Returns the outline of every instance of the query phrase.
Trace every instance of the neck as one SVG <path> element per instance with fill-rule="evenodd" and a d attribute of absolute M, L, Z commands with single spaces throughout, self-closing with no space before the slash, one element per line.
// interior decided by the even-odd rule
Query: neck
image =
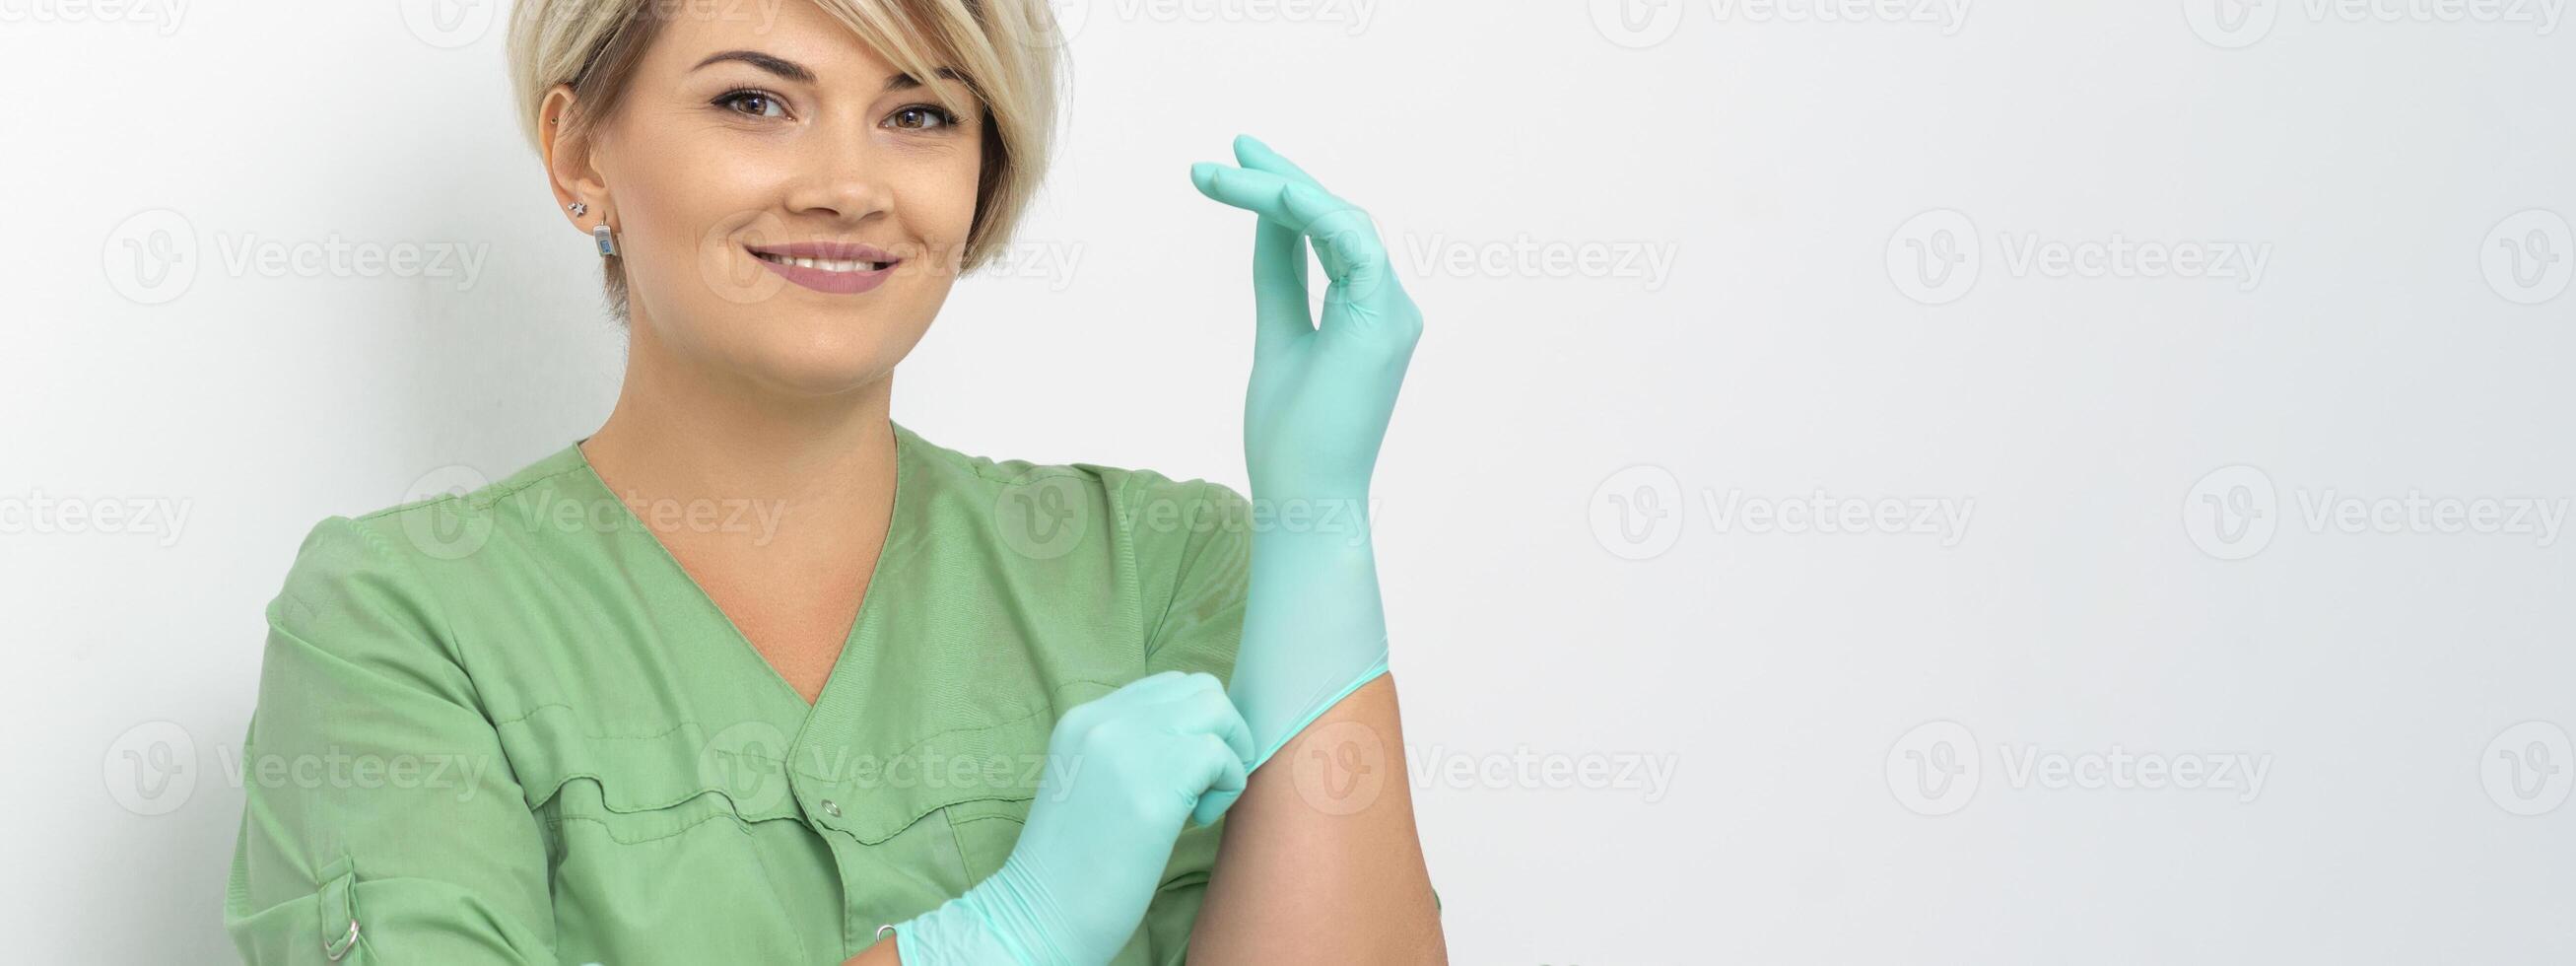
<path fill-rule="evenodd" d="M 760 548 L 778 536 L 781 551 L 795 546 L 836 545 L 853 536 L 882 531 L 888 517 L 895 478 L 895 443 L 888 415 L 892 373 L 846 392 L 823 396 L 799 395 L 676 359 L 655 342 L 644 319 L 635 319 L 625 378 L 610 417 L 581 447 L 593 468 L 648 526 L 669 536 L 716 537 L 692 531 L 688 508 L 712 503 L 717 509 L 747 504 L 757 512 L 746 516 L 786 522 L 778 534 L 751 532 Z"/>

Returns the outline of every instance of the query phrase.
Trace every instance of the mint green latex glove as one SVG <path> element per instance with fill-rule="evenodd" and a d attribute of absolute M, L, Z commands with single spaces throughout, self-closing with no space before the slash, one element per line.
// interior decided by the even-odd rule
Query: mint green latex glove
<path fill-rule="evenodd" d="M 1023 831 L 998 871 L 960 896 L 920 916 L 894 926 L 899 959 L 908 966 L 1096 966 L 1108 962 L 1137 931 L 1185 821 L 1206 825 L 1216 821 L 1244 789 L 1251 747 L 1248 730 L 1213 674 L 1168 671 L 1145 677 L 1069 711 L 1049 736 L 1049 762 Z"/>
<path fill-rule="evenodd" d="M 1245 450 L 1256 516 L 1245 623 L 1228 691 L 1253 730 L 1256 768 L 1341 699 L 1387 671 L 1386 630 L 1367 525 L 1369 483 L 1422 323 L 1422 315 L 1398 282 L 1385 249 L 1365 211 L 1331 194 L 1300 168 L 1250 136 L 1237 136 L 1233 146 L 1240 168 L 1201 161 L 1190 169 L 1194 185 L 1210 199 L 1257 213 L 1252 272 L 1257 322 L 1244 422 Z M 1306 280 L 1309 241 L 1329 280 L 1319 328 L 1311 311 Z"/>

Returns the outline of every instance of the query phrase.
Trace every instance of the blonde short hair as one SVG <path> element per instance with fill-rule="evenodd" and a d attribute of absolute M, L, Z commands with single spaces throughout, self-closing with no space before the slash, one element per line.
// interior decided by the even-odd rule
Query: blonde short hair
<path fill-rule="evenodd" d="M 1010 237 L 1044 176 L 1057 114 L 1061 37 L 1047 0 L 753 0 L 757 3 L 812 2 L 850 28 L 876 55 L 913 77 L 928 80 L 941 65 L 953 66 L 981 103 L 983 152 L 974 220 L 958 264 L 966 272 L 989 262 Z M 512 11 L 508 34 L 508 58 L 522 133 L 542 153 L 544 98 L 556 84 L 572 85 L 576 107 L 561 120 L 562 135 L 584 135 L 612 114 L 661 24 L 678 12 L 711 7 L 721 0 L 519 0 Z M 604 279 L 613 311 L 622 318 L 626 313 L 625 279 L 618 259 L 606 259 Z M 968 112 L 940 87 L 926 87 L 942 107 L 963 115 Z"/>

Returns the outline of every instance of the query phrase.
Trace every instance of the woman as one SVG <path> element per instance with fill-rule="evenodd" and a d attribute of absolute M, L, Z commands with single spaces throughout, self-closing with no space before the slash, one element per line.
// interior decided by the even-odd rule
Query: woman
<path fill-rule="evenodd" d="M 1210 198 L 1255 212 L 1256 359 L 1244 426 L 1253 497 L 1144 470 L 987 460 L 933 444 L 888 418 L 892 369 L 924 333 L 959 272 L 985 263 L 1008 237 L 1043 170 L 1058 69 L 1042 0 L 819 0 L 759 5 L 655 0 L 525 0 L 513 14 L 511 53 L 521 113 L 566 217 L 599 245 L 611 304 L 631 333 L 627 377 L 599 431 L 489 487 L 317 525 L 276 598 L 247 760 L 286 764 L 253 772 L 227 899 L 226 926 L 252 962 L 1086 963 L 1439 961 L 1445 955 L 1402 775 L 1401 736 L 1364 513 L 1369 475 L 1420 325 L 1364 216 L 1257 141 L 1238 139 L 1236 167 L 1200 164 L 1191 179 Z M 1310 319 L 1304 271 L 1310 240 L 1333 281 L 1320 328 Z"/>

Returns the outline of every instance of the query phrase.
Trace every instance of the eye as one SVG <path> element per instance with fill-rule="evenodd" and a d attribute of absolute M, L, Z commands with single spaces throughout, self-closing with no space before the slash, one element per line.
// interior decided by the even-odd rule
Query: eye
<path fill-rule="evenodd" d="M 765 91 L 754 89 L 737 89 L 719 96 L 711 103 L 727 110 L 752 116 L 767 117 L 785 117 L 783 106 L 777 97 Z"/>
<path fill-rule="evenodd" d="M 954 114 L 939 106 L 928 104 L 915 104 L 899 109 L 889 119 L 889 123 L 898 128 L 910 130 L 934 130 L 944 127 L 955 127 L 960 123 Z M 930 122 L 934 120 L 938 123 L 935 127 Z"/>

